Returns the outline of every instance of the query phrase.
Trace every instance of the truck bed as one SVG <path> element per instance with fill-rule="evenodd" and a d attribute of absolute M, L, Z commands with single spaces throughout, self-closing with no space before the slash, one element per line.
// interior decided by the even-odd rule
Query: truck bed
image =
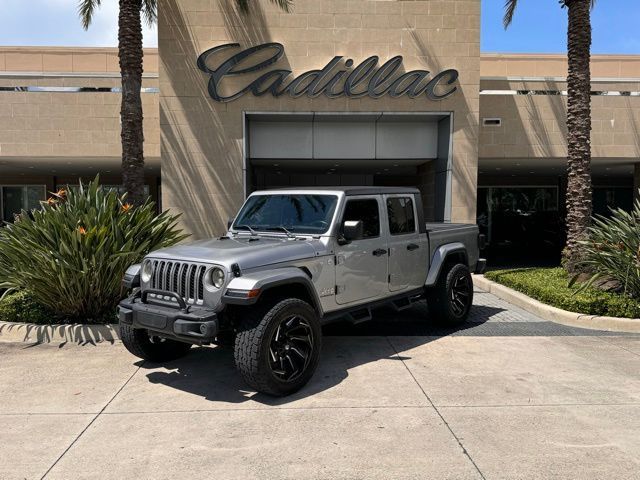
<path fill-rule="evenodd" d="M 446 223 L 435 223 L 427 222 L 426 227 L 429 244 L 430 259 L 432 259 L 435 252 L 441 245 L 458 242 L 464 245 L 469 255 L 468 261 L 470 270 L 474 272 L 478 259 L 479 250 L 478 247 L 478 238 L 479 230 L 476 224 Z"/>

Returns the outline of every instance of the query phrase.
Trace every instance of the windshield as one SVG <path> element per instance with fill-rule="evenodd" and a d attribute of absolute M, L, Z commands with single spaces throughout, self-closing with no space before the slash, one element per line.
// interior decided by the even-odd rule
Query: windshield
<path fill-rule="evenodd" d="M 334 195 L 308 194 L 275 194 L 273 195 L 258 195 L 250 197 L 246 202 L 237 217 L 232 228 L 236 230 L 281 232 L 287 234 L 323 234 L 329 229 L 338 198 Z"/>

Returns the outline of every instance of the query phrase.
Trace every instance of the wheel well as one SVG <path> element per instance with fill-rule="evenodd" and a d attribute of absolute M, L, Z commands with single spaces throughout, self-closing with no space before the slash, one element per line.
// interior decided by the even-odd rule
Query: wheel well
<path fill-rule="evenodd" d="M 443 267 L 446 266 L 448 267 L 459 263 L 467 265 L 467 257 L 464 251 L 456 251 L 450 253 L 447 255 L 443 264 Z"/>
<path fill-rule="evenodd" d="M 312 295 L 304 284 L 300 283 L 290 283 L 279 285 L 266 289 L 260 296 L 259 303 L 270 302 L 276 302 L 288 298 L 297 298 L 310 304 L 313 308 L 317 310 L 317 306 Z"/>
<path fill-rule="evenodd" d="M 449 268 L 453 267 L 455 265 L 460 263 L 464 265 L 468 265 L 467 256 L 465 251 L 460 250 L 454 251 L 447 254 L 439 269 L 437 277 L 434 282 L 438 281 L 445 275 Z"/>

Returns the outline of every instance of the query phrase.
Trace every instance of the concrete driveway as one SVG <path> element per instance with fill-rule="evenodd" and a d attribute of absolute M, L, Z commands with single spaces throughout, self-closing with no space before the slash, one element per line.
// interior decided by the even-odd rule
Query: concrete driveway
<path fill-rule="evenodd" d="M 638 479 L 640 468 L 640 336 L 604 333 L 570 328 L 541 320 L 478 290 L 471 322 L 455 332 L 439 330 L 429 326 L 424 305 L 399 313 L 381 310 L 372 322 L 355 326 L 337 325 L 327 327 L 321 365 L 311 383 L 299 393 L 286 399 L 275 399 L 249 392 L 234 371 L 231 350 L 220 348 L 194 348 L 187 358 L 161 366 L 135 360 L 120 344 L 95 346 L 0 344 L 0 478 L 95 479 L 170 479 L 193 478 L 249 479 Z"/>

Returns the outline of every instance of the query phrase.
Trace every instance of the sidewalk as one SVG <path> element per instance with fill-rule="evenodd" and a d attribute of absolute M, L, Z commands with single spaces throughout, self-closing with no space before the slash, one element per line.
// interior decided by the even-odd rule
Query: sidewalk
<path fill-rule="evenodd" d="M 274 399 L 248 391 L 234 370 L 230 349 L 196 348 L 184 359 L 162 366 L 137 361 L 121 345 L 55 346 L 0 343 L 0 417 L 0 478 L 95 479 L 125 479 L 214 477 L 228 479 L 542 479 L 633 479 L 640 470 L 640 336 L 581 330 L 544 321 L 478 290 L 471 322 L 458 331 L 447 332 L 428 326 L 425 307 L 418 306 L 402 313 L 380 311 L 373 322 L 354 326 L 335 325 L 327 328 L 321 364 L 309 386 L 290 398 Z"/>

